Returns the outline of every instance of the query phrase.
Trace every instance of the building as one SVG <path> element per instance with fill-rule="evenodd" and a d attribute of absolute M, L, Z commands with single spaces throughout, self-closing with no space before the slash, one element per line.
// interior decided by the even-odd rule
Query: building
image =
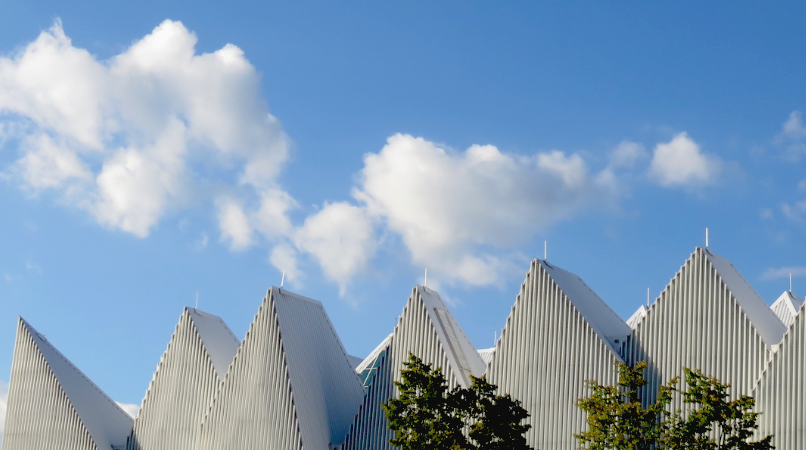
<path fill-rule="evenodd" d="M 501 390 L 522 401 L 530 416 L 529 444 L 543 450 L 575 450 L 575 434 L 585 429 L 585 417 L 575 402 L 586 393 L 585 380 L 615 383 L 614 363 L 648 362 L 643 400 L 651 403 L 659 387 L 687 367 L 697 368 L 732 385 L 732 394 L 752 394 L 758 399 L 761 434 L 774 433 L 776 449 L 799 450 L 806 441 L 806 346 L 806 319 L 801 313 L 805 302 L 786 291 L 770 308 L 730 262 L 706 248 L 697 248 L 651 305 L 643 306 L 625 323 L 579 277 L 544 260 L 533 260 L 496 347 L 476 350 L 436 291 L 415 285 L 392 333 L 363 360 L 347 355 L 321 303 L 276 287 L 269 289 L 244 339 L 239 342 L 220 318 L 192 308 L 186 308 L 159 363 L 136 418 L 132 419 L 23 319 L 19 319 L 10 384 L 3 450 L 62 449 L 66 450 L 251 449 L 360 450 L 390 449 L 390 435 L 381 405 L 394 394 L 402 363 L 411 352 L 442 370 L 451 386 L 468 386 L 472 376 L 485 376 Z"/>

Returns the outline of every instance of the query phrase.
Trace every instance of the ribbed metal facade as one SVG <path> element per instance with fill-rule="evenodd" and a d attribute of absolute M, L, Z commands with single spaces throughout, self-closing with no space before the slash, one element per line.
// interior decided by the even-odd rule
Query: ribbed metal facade
<path fill-rule="evenodd" d="M 701 369 L 704 373 L 731 385 L 733 395 L 750 394 L 786 329 L 769 308 L 739 275 L 730 273 L 734 268 L 726 264 L 707 249 L 697 248 L 635 327 L 630 343 L 628 360 L 632 364 L 645 360 L 649 365 L 645 375 L 648 383 L 642 395 L 645 402 L 653 402 L 660 386 L 676 376 L 682 376 L 684 367 Z M 767 342 L 762 336 L 762 329 L 769 337 Z M 755 312 L 754 322 L 747 313 Z M 683 404 L 675 403 L 672 407 L 679 408 Z M 714 262 L 721 265 L 718 271 Z"/>
<path fill-rule="evenodd" d="M 527 436 L 529 444 L 540 449 L 575 450 L 578 444 L 573 435 L 584 429 L 586 417 L 575 404 L 585 393 L 585 380 L 595 379 L 603 383 L 615 383 L 614 363 L 622 360 L 611 344 L 596 332 L 594 328 L 575 305 L 574 301 L 558 285 L 550 274 L 544 261 L 535 260 L 532 264 L 498 342 L 488 370 L 488 380 L 498 386 L 501 393 L 508 393 L 520 400 L 531 415 L 529 422 L 532 426 Z"/>
<path fill-rule="evenodd" d="M 778 450 L 799 450 L 806 447 L 806 328 L 803 301 L 787 292 L 770 308 L 729 262 L 707 249 L 697 248 L 651 306 L 642 307 L 625 324 L 579 277 L 543 260 L 533 260 L 496 347 L 477 352 L 437 293 L 423 286 L 415 286 L 391 335 L 360 363 L 347 355 L 321 303 L 277 288 L 269 289 L 243 341 L 239 342 L 219 318 L 188 307 L 183 313 L 152 380 L 135 422 L 129 417 L 24 320 L 19 321 L 10 384 L 3 450 L 146 450 L 157 449 L 216 450 L 270 449 L 285 450 L 391 450 L 388 424 L 381 405 L 397 394 L 394 384 L 410 352 L 443 371 L 450 387 L 469 384 L 472 376 L 487 375 L 489 381 L 522 402 L 531 415 L 528 442 L 541 450 L 574 450 L 577 444 L 573 435 L 586 429 L 586 418 L 576 405 L 579 398 L 587 395 L 586 379 L 608 384 L 617 382 L 613 363 L 648 361 L 647 388 L 640 394 L 646 403 L 655 399 L 658 387 L 690 366 L 732 385 L 732 395 L 755 394 L 762 435 L 773 433 Z"/>
<path fill-rule="evenodd" d="M 204 313 L 186 308 L 182 315 L 166 351 L 163 355 L 143 400 L 127 448 L 131 450 L 159 450 L 163 449 L 194 450 L 202 420 L 221 385 L 222 380 L 202 337 L 203 329 L 198 328 L 194 317 L 202 319 Z M 221 320 L 211 315 L 209 322 L 221 329 L 215 334 L 223 339 L 217 346 L 225 348 L 224 353 L 233 353 L 240 343 Z"/>
<path fill-rule="evenodd" d="M 804 316 L 804 307 L 802 303 L 800 309 L 794 318 L 792 324 L 767 368 L 762 375 L 753 393 L 757 402 L 757 410 L 761 411 L 759 436 L 774 434 L 773 442 L 777 449 L 803 449 L 806 445 L 806 316 Z"/>
<path fill-rule="evenodd" d="M 5 429 L 2 448 L 6 450 L 32 450 L 37 449 L 70 450 L 103 450 L 123 448 L 132 423 L 130 418 L 54 348 L 49 344 L 45 338 L 20 318 L 18 324 L 15 349 L 10 380 Z"/>
<path fill-rule="evenodd" d="M 486 366 L 437 293 L 423 286 L 416 286 L 413 290 L 395 328 L 386 352 L 377 352 L 382 359 L 377 364 L 378 368 L 344 445 L 345 450 L 392 449 L 388 441 L 393 437 L 381 405 L 398 393 L 393 383 L 400 380 L 400 372 L 411 352 L 433 367 L 441 369 L 451 388 L 457 385 L 468 386 L 470 382 L 470 375 L 481 376 Z"/>

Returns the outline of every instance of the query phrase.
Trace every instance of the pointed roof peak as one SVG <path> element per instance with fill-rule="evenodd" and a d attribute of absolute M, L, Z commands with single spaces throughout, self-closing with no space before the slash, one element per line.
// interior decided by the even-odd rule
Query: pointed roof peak
<path fill-rule="evenodd" d="M 577 275 L 560 268 L 543 260 L 537 258 L 532 262 L 547 272 L 556 285 L 564 292 L 566 296 L 595 331 L 616 350 L 627 336 L 631 334 L 631 328 Z M 616 340 L 621 341 L 616 344 Z"/>
<path fill-rule="evenodd" d="M 240 344 L 240 340 L 235 336 L 223 320 L 218 316 L 204 312 L 196 308 L 185 307 L 185 312 L 189 317 L 196 329 L 219 377 L 224 377 L 235 355 Z"/>
<path fill-rule="evenodd" d="M 779 343 L 783 337 L 787 328 L 784 324 L 752 287 L 730 261 L 716 254 L 708 248 L 697 247 L 695 252 L 702 252 L 733 295 L 739 305 L 767 345 L 771 346 Z"/>
<path fill-rule="evenodd" d="M 53 374 L 89 432 L 99 446 L 108 445 L 120 445 L 125 443 L 133 424 L 133 419 L 114 401 L 109 397 L 82 372 L 74 365 L 28 322 L 20 316 L 19 321 L 23 329 L 31 338 Z"/>
<path fill-rule="evenodd" d="M 781 321 L 785 326 L 790 327 L 794 321 L 803 304 L 803 300 L 794 295 L 792 292 L 787 290 L 783 292 L 773 304 L 770 308 L 773 312 Z"/>
<path fill-rule="evenodd" d="M 416 284 L 413 289 L 412 300 L 422 302 L 427 312 L 450 361 L 457 370 L 457 375 L 461 378 L 464 385 L 470 385 L 471 376 L 482 376 L 486 369 L 486 364 L 481 357 L 441 298 L 438 292 L 428 287 Z"/>

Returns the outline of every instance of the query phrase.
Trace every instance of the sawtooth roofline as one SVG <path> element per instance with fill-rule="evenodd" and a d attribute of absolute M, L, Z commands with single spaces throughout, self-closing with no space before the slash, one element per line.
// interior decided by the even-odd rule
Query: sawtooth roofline
<path fill-rule="evenodd" d="M 545 260 L 533 259 L 497 345 L 489 349 L 476 349 L 435 290 L 416 285 L 393 331 L 363 361 L 347 354 L 321 302 L 275 287 L 269 289 L 244 340 L 235 338 L 220 317 L 192 308 L 186 308 L 134 421 L 25 321 L 20 318 L 11 375 L 3 450 L 34 450 L 49 442 L 66 442 L 65 450 L 157 450 L 165 445 L 192 450 L 240 449 L 256 445 L 291 450 L 390 450 L 389 431 L 380 405 L 396 393 L 395 382 L 409 351 L 442 369 L 452 385 L 469 385 L 470 376 L 486 375 L 503 392 L 513 395 L 532 413 L 533 426 L 526 438 L 536 448 L 575 450 L 574 434 L 583 430 L 586 418 L 575 405 L 588 379 L 614 383 L 613 363 L 648 361 L 648 385 L 641 394 L 645 402 L 652 400 L 660 384 L 682 371 L 682 366 L 697 367 L 732 384 L 738 393 L 761 392 L 772 413 L 761 415 L 762 429 L 774 429 L 788 437 L 778 449 L 795 450 L 789 443 L 806 441 L 806 419 L 795 420 L 786 412 L 806 409 L 806 396 L 793 398 L 777 391 L 771 383 L 799 383 L 806 363 L 797 357 L 797 349 L 805 347 L 804 301 L 785 291 L 771 309 L 730 262 L 706 248 L 697 247 L 653 304 L 641 307 L 626 323 L 580 277 Z M 44 421 L 45 412 L 30 405 L 40 405 L 58 416 Z"/>

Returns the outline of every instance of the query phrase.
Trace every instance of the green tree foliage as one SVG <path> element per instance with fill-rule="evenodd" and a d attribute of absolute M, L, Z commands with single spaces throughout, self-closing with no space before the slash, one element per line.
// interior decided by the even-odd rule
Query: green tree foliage
<path fill-rule="evenodd" d="M 600 385 L 594 381 L 588 381 L 586 386 L 593 391 L 592 396 L 578 400 L 578 406 L 587 413 L 588 431 L 575 435 L 583 449 L 598 450 L 651 450 L 663 434 L 663 425 L 660 419 L 671 399 L 671 388 L 662 387 L 657 402 L 647 408 L 643 407 L 638 395 L 638 390 L 647 384 L 643 377 L 643 372 L 647 365 L 644 361 L 632 368 L 624 364 L 616 363 L 619 376 L 618 384 L 611 386 Z"/>
<path fill-rule="evenodd" d="M 407 450 L 533 450 L 527 444 L 524 435 L 532 426 L 522 423 L 529 415 L 519 402 L 508 395 L 500 396 L 495 394 L 497 387 L 487 382 L 485 378 L 473 378 L 471 387 L 465 388 L 458 386 L 449 391 L 446 379 L 439 368 L 434 369 L 411 353 L 401 372 L 402 381 L 395 383 L 400 392 L 400 396 L 389 400 L 383 407 L 391 429 L 396 433 L 389 443 Z"/>
<path fill-rule="evenodd" d="M 601 385 L 593 381 L 588 381 L 588 386 L 593 392 L 591 396 L 579 399 L 578 406 L 588 414 L 588 430 L 576 435 L 583 450 L 766 450 L 773 449 L 770 435 L 758 441 L 750 441 L 757 427 L 757 419 L 760 413 L 752 412 L 756 401 L 750 396 L 743 396 L 729 402 L 728 386 L 698 370 L 685 369 L 685 382 L 687 390 L 682 392 L 677 389 L 679 378 L 675 378 L 661 388 L 656 402 L 646 408 L 642 407 L 637 391 L 646 384 L 642 374 L 647 364 L 643 362 L 631 368 L 623 364 L 616 363 L 620 381 L 614 386 Z M 686 409 L 672 412 L 667 410 L 675 393 L 681 396 Z"/>
<path fill-rule="evenodd" d="M 744 395 L 733 401 L 728 401 L 728 385 L 722 384 L 719 380 L 705 375 L 700 371 L 685 368 L 685 377 L 688 390 L 682 393 L 684 404 L 691 406 L 685 415 L 679 410 L 669 416 L 667 432 L 663 440 L 665 448 L 687 450 L 765 450 L 774 448 L 771 443 L 772 436 L 768 436 L 759 441 L 749 441 L 757 427 L 757 419 L 760 413 L 752 412 L 756 402 L 753 397 Z"/>

